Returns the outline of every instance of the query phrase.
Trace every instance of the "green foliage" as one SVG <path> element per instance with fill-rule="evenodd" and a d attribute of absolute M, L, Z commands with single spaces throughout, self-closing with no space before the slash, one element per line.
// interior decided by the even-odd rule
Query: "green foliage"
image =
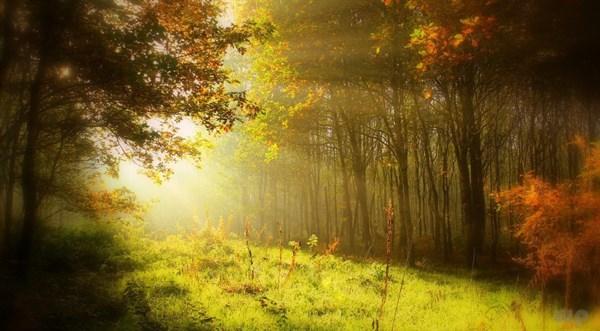
<path fill-rule="evenodd" d="M 290 241 L 288 244 L 288 246 L 293 250 L 291 251 L 296 251 L 300 250 L 300 243 L 296 241 Z"/>
<path fill-rule="evenodd" d="M 313 234 L 308 238 L 307 245 L 311 250 L 312 252 L 318 245 L 318 241 L 319 241 L 318 237 L 314 234 Z"/>

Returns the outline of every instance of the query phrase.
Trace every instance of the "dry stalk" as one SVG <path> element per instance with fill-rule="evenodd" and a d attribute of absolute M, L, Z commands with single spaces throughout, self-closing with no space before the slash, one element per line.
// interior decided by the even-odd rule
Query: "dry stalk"
<path fill-rule="evenodd" d="M 388 206 L 385 210 L 386 220 L 386 268 L 384 280 L 384 285 L 381 304 L 379 310 L 378 316 L 374 325 L 377 330 L 379 327 L 379 321 L 383 319 L 385 305 L 387 298 L 388 294 L 389 278 L 389 274 L 391 261 L 393 242 L 393 224 L 394 212 L 392 202 L 390 199 Z"/>
<path fill-rule="evenodd" d="M 278 275 L 278 288 L 280 288 L 281 284 L 282 261 L 283 251 L 283 232 L 282 221 L 278 222 L 279 226 L 278 232 L 279 234 L 279 256 Z"/>
<path fill-rule="evenodd" d="M 284 286 L 290 278 L 291 274 L 295 270 L 296 266 L 296 260 L 297 252 L 298 252 L 300 248 L 300 244 L 297 242 L 293 241 L 289 243 L 292 249 L 292 258 L 288 273 L 285 280 L 284 281 Z"/>
<path fill-rule="evenodd" d="M 245 233 L 245 240 L 249 258 L 249 271 L 251 280 L 253 283 L 255 276 L 254 265 L 253 256 L 249 241 L 251 227 L 250 220 L 249 218 L 246 218 L 244 235 Z"/>

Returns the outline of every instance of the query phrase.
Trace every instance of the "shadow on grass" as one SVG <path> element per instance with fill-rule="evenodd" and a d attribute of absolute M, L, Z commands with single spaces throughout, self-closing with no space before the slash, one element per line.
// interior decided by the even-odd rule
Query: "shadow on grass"
<path fill-rule="evenodd" d="M 16 265 L 13 261 L 5 262 L 1 271 L 0 294 L 0 329 L 5 330 L 105 330 L 112 329 L 127 316 L 127 303 L 117 289 L 117 285 L 122 275 L 122 270 L 135 268 L 125 259 L 118 258 L 126 255 L 127 251 L 125 247 L 115 240 L 110 228 L 95 228 L 91 230 L 48 230 L 33 255 L 31 265 L 26 279 L 17 277 Z"/>

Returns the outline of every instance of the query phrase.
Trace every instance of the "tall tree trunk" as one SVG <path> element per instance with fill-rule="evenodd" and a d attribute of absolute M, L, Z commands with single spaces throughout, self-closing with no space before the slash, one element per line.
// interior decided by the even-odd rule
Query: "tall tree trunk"
<path fill-rule="evenodd" d="M 413 225 L 411 220 L 409 195 L 408 189 L 409 183 L 408 179 L 407 168 L 398 170 L 397 187 L 399 198 L 399 205 L 404 207 L 400 211 L 401 222 L 400 223 L 400 240 L 399 244 L 404 256 L 403 257 L 409 266 L 414 266 L 414 256 Z"/>
<path fill-rule="evenodd" d="M 17 0 L 4 0 L 3 6 L 4 10 L 4 15 L 2 23 L 2 41 L 3 45 L 0 57 L 0 92 L 4 92 L 8 77 L 8 73 L 14 58 L 17 53 L 17 43 L 16 39 L 13 19 L 15 16 L 15 12 L 17 8 Z"/>
<path fill-rule="evenodd" d="M 398 163 L 397 182 L 397 187 L 399 203 L 400 233 L 399 245 L 409 266 L 414 266 L 414 246 L 413 235 L 414 231 L 413 227 L 410 198 L 409 170 L 408 159 L 409 152 L 408 141 L 408 126 L 405 111 L 402 106 L 403 98 L 401 94 L 405 87 L 402 82 L 405 80 L 405 72 L 401 71 L 403 60 L 400 56 L 402 53 L 401 46 L 403 42 L 400 37 L 403 32 L 398 30 L 406 16 L 406 8 L 402 5 L 393 3 L 389 12 L 393 39 L 392 46 L 393 58 L 389 69 L 392 74 L 390 80 L 392 116 L 393 125 L 384 115 L 384 121 L 391 138 L 393 146 L 393 153 Z"/>
<path fill-rule="evenodd" d="M 357 206 L 359 209 L 362 228 L 362 237 L 363 243 L 368 250 L 371 246 L 371 232 L 369 218 L 368 204 L 366 175 L 366 171 L 365 166 L 361 164 L 353 165 L 355 179 L 355 183 L 357 194 Z"/>
<path fill-rule="evenodd" d="M 331 225 L 330 204 L 329 189 L 328 191 L 329 184 L 324 187 L 324 192 L 325 214 L 326 220 L 325 243 L 329 243 L 331 239 Z"/>
<path fill-rule="evenodd" d="M 429 183 L 429 188 L 431 196 L 430 202 L 432 207 L 432 212 L 434 220 L 433 234 L 435 247 L 437 253 L 441 253 L 442 247 L 441 229 L 444 223 L 439 209 L 439 195 L 435 179 L 433 168 L 433 162 L 431 154 L 429 133 L 422 118 L 420 118 L 422 128 L 423 146 L 425 161 L 425 168 L 427 172 L 427 176 Z"/>
<path fill-rule="evenodd" d="M 19 142 L 19 130 L 16 131 L 12 138 L 11 148 L 8 150 L 9 156 L 9 162 L 7 172 L 7 183 L 5 188 L 4 205 L 4 219 L 3 250 L 2 255 L 6 257 L 10 254 L 11 249 L 12 235 L 11 237 L 12 232 L 14 199 L 14 191 L 16 179 L 16 171 L 17 149 Z"/>
<path fill-rule="evenodd" d="M 468 228 L 467 251 L 467 259 L 469 264 L 477 265 L 479 257 L 482 253 L 485 231 L 485 206 L 483 169 L 481 151 L 481 132 L 475 115 L 474 96 L 475 87 L 474 84 L 474 67 L 468 66 L 465 72 L 463 84 L 461 92 L 461 101 L 462 115 L 464 123 L 468 153 L 469 181 L 465 183 L 470 184 L 469 191 L 470 195 L 466 202 L 470 204 L 468 207 L 468 218 L 467 222 Z"/>
<path fill-rule="evenodd" d="M 38 197 L 39 191 L 37 174 L 38 170 L 37 157 L 37 149 L 41 126 L 41 105 L 44 82 L 50 63 L 50 52 L 54 42 L 52 38 L 52 19 L 54 8 L 52 0 L 44 0 L 40 6 L 40 26 L 39 63 L 30 88 L 29 109 L 25 117 L 25 149 L 23 158 L 21 176 L 23 207 L 24 214 L 22 232 L 18 248 L 18 257 L 22 268 L 21 272 L 26 272 L 28 261 L 30 256 L 38 219 Z"/>
<path fill-rule="evenodd" d="M 37 148 L 40 129 L 40 108 L 43 79 L 47 64 L 46 55 L 41 55 L 39 66 L 30 91 L 31 95 L 29 105 L 29 110 L 26 116 L 26 124 L 25 149 L 22 166 L 22 179 L 21 183 L 22 187 L 23 209 L 24 213 L 22 233 L 18 251 L 19 260 L 23 263 L 27 263 L 31 251 L 35 230 L 37 226 L 38 206 L 37 156 Z"/>
<path fill-rule="evenodd" d="M 365 160 L 366 156 L 363 144 L 364 143 L 362 135 L 356 123 L 343 114 L 341 115 L 344 122 L 348 136 L 352 169 L 355 183 L 358 218 L 360 221 L 362 228 L 362 244 L 369 250 L 371 247 L 371 234 L 368 205 L 368 197 L 366 175 L 367 165 Z"/>
<path fill-rule="evenodd" d="M 447 262 L 452 254 L 453 247 L 452 246 L 452 230 L 450 220 L 450 183 L 449 178 L 448 155 L 448 144 L 447 140 L 444 149 L 443 147 L 442 156 L 442 176 L 441 183 L 442 181 L 443 203 L 443 212 L 445 225 L 444 238 L 444 260 Z"/>
<path fill-rule="evenodd" d="M 342 175 L 343 199 L 342 226 L 342 232 L 346 232 L 346 238 L 348 242 L 349 249 L 354 249 L 355 245 L 355 239 L 353 215 L 351 204 L 350 189 L 350 177 L 348 173 L 348 169 L 346 160 L 346 150 L 343 137 L 342 136 L 341 127 L 337 113 L 336 112 L 334 120 L 334 130 L 336 134 L 336 140 L 338 147 L 339 159 Z"/>
<path fill-rule="evenodd" d="M 11 126 L 9 105 L 8 100 L 9 92 L 6 87 L 8 84 L 10 67 L 17 52 L 17 47 L 13 19 L 15 15 L 17 0 L 4 0 L 3 3 L 4 14 L 2 24 L 2 42 L 3 46 L 0 56 L 0 94 L 2 105 L 7 109 L 2 109 L 2 113 L 6 114 L 6 117 L 0 117 L 0 125 L 6 119 L 4 124 L 8 127 Z M 7 141 L 5 146 L 8 162 L 6 171 L 7 181 L 4 190 L 4 222 L 3 249 L 2 256 L 9 253 L 11 227 L 12 222 L 15 179 L 14 169 L 15 165 L 16 151 L 20 126 L 17 119 L 15 119 L 13 135 L 7 135 L 7 139 L 12 139 L 11 143 Z"/>

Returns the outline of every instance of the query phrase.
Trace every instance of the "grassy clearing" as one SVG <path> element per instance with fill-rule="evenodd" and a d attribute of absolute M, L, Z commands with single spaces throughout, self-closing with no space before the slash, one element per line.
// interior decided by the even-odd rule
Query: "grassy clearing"
<path fill-rule="evenodd" d="M 44 250 L 39 253 L 34 274 L 26 291 L 17 296 L 15 313 L 10 327 L 14 329 L 31 328 L 57 330 L 283 330 L 371 330 L 378 315 L 386 268 L 382 263 L 373 261 L 357 262 L 338 257 L 298 252 L 295 269 L 289 274 L 293 251 L 284 249 L 280 265 L 279 249 L 250 245 L 253 254 L 255 279 L 251 279 L 247 247 L 243 241 L 225 237 L 218 231 L 204 231 L 191 235 L 170 236 L 161 240 L 152 239 L 135 228 L 98 226 L 93 228 L 53 230 L 45 240 Z M 530 291 L 512 284 L 471 279 L 468 275 L 446 274 L 392 267 L 390 275 L 389 297 L 379 324 L 380 330 L 391 330 L 395 315 L 394 330 L 524 330 L 541 330 L 544 320 L 540 310 L 540 299 Z M 591 319 L 579 326 L 572 323 L 556 323 L 552 309 L 548 308 L 545 318 L 545 330 L 599 330 Z"/>

